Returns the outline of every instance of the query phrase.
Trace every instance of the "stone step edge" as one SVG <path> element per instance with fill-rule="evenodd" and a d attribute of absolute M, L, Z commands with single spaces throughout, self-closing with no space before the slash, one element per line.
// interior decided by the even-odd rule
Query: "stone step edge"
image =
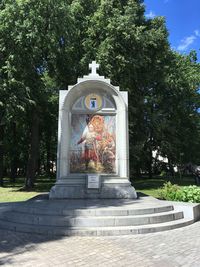
<path fill-rule="evenodd" d="M 70 236 L 116 236 L 121 235 L 140 234 L 144 234 L 157 232 L 175 229 L 190 225 L 190 224 L 194 223 L 194 220 L 184 218 L 179 220 L 168 222 L 156 224 L 149 225 L 135 226 L 130 226 L 108 227 L 92 227 L 85 229 L 86 228 L 75 227 L 71 228 L 67 227 L 50 227 L 35 225 L 31 225 L 12 223 L 0 220 L 0 229 L 3 229 L 18 232 L 35 234 L 50 235 L 57 236 L 55 235 L 65 236 L 63 235 Z"/>
<path fill-rule="evenodd" d="M 49 212 L 47 208 L 39 209 L 35 207 L 20 207 L 10 209 L 9 211 L 18 212 L 25 214 L 31 214 L 55 216 L 73 216 L 71 215 L 67 215 L 68 211 L 70 214 L 70 212 L 74 213 L 74 216 L 77 216 L 82 213 L 85 214 L 96 216 L 101 216 L 101 213 L 104 213 L 104 216 L 108 216 L 110 215 L 105 215 L 110 212 L 114 214 L 114 216 L 118 216 L 118 215 L 115 214 L 119 213 L 123 213 L 119 215 L 120 216 L 126 216 L 133 215 L 133 214 L 130 213 L 135 213 L 134 215 L 143 215 L 141 214 L 137 214 L 144 212 L 144 214 L 164 213 L 165 212 L 170 211 L 174 211 L 174 209 L 173 205 L 169 205 L 165 206 L 144 208 L 135 208 L 137 209 L 132 208 L 128 209 L 129 208 L 122 209 L 124 208 L 110 208 L 104 209 L 106 208 L 94 209 L 91 208 L 87 209 L 88 208 L 82 209 L 68 209 L 58 210 L 55 212 Z"/>
<path fill-rule="evenodd" d="M 0 219 L 13 223 L 41 226 L 51 227 L 55 226 L 64 227 L 83 227 L 87 228 L 94 227 L 101 227 L 101 225 L 105 227 L 131 226 L 150 224 L 156 224 L 173 221 L 181 219 L 185 216 L 182 211 L 177 211 L 175 212 L 167 212 L 161 215 L 159 214 L 144 215 L 130 216 L 115 216 L 107 217 L 109 216 L 101 217 L 65 217 L 61 217 L 63 216 L 56 217 L 40 215 L 29 215 L 25 217 L 13 212 L 8 214 L 6 213 L 0 217 Z"/>
<path fill-rule="evenodd" d="M 12 212 L 8 214 L 6 213 L 0 217 L 3 221 L 4 220 L 15 223 L 31 225 L 39 225 L 48 227 L 48 226 L 52 227 L 53 226 L 58 227 L 56 226 L 63 227 L 86 227 L 84 228 L 93 227 L 101 227 L 101 225 L 107 227 L 116 227 L 126 225 L 132 226 L 149 224 L 155 224 L 172 221 L 182 219 L 184 216 L 182 211 L 177 211 L 175 212 L 167 212 L 162 215 L 158 214 L 154 214 L 147 216 L 148 215 L 142 216 L 115 216 L 107 217 L 109 216 L 103 217 L 76 217 L 72 218 L 68 217 L 61 217 L 63 216 L 56 217 L 40 215 L 28 215 L 26 218 L 17 213 Z"/>
<path fill-rule="evenodd" d="M 58 219 L 62 218 L 71 219 L 101 219 L 115 219 L 113 218 L 121 219 L 128 218 L 126 219 L 140 218 L 157 217 L 161 217 L 169 215 L 176 215 L 182 213 L 183 215 L 183 211 L 179 210 L 169 210 L 171 211 L 166 211 L 161 213 L 143 214 L 129 215 L 125 216 L 126 215 L 112 215 L 102 216 L 100 215 L 96 216 L 90 215 L 92 216 L 87 216 L 79 215 L 75 216 L 67 215 L 57 215 L 53 216 L 53 218 Z M 21 212 L 15 211 L 6 211 L 1 214 L 0 215 L 0 219 L 4 217 L 4 214 L 16 215 L 27 216 L 32 218 L 33 217 L 39 217 L 48 218 L 52 218 L 52 216 L 53 215 L 45 214 L 29 214 Z"/>

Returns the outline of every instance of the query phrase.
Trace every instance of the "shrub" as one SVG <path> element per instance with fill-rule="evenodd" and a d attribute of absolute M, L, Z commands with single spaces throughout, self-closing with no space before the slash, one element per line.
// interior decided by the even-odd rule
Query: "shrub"
<path fill-rule="evenodd" d="M 182 201 L 196 203 L 200 203 L 200 188 L 198 186 L 192 185 L 194 186 L 186 186 L 182 188 L 183 196 L 184 194 Z"/>
<path fill-rule="evenodd" d="M 163 188 L 159 189 L 158 192 L 159 198 L 167 200 L 178 201 L 189 202 L 196 203 L 200 203 L 200 188 L 194 185 L 193 186 L 189 186 L 181 187 L 175 184 L 171 184 L 171 182 L 168 182 L 163 185 Z"/>
<path fill-rule="evenodd" d="M 171 184 L 171 182 L 167 182 L 163 185 L 163 189 L 162 187 L 158 192 L 159 197 L 162 199 L 171 200 L 175 200 L 176 198 L 177 191 L 179 190 L 179 186 L 175 184 Z"/>

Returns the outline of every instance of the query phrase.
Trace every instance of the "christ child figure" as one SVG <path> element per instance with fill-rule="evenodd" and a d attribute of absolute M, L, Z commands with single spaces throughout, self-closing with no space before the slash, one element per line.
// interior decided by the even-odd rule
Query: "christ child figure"
<path fill-rule="evenodd" d="M 86 171 L 88 168 L 89 163 L 91 160 L 95 162 L 95 167 L 97 167 L 97 163 L 99 160 L 99 159 L 96 142 L 97 141 L 101 140 L 101 136 L 97 134 L 97 133 L 94 129 L 94 127 L 92 123 L 89 123 L 88 126 L 88 131 L 85 132 L 80 139 L 77 144 L 80 144 L 84 142 L 84 151 L 83 156 L 85 163 Z"/>

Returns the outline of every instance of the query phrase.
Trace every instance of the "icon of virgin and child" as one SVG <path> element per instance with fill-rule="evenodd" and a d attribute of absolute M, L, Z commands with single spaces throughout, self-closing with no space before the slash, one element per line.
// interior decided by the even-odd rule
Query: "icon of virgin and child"
<path fill-rule="evenodd" d="M 70 171 L 73 173 L 115 173 L 116 150 L 115 125 L 115 116 L 111 116 L 105 115 L 106 116 L 96 115 L 84 115 L 72 114 L 72 137 L 70 159 Z"/>

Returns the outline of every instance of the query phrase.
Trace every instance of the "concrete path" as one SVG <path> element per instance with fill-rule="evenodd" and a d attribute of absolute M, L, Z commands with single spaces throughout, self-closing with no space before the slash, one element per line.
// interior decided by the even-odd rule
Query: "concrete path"
<path fill-rule="evenodd" d="M 200 221 L 188 226 L 174 230 L 151 234 L 115 237 L 48 237 L 36 235 L 17 233 L 0 230 L 0 265 L 7 266 L 19 266 L 28 267 L 32 266 L 36 267 L 45 266 L 70 266 L 74 267 L 79 266 L 90 266 L 94 267 L 99 266 L 109 267 L 116 266 L 155 267 L 200 267 Z"/>

